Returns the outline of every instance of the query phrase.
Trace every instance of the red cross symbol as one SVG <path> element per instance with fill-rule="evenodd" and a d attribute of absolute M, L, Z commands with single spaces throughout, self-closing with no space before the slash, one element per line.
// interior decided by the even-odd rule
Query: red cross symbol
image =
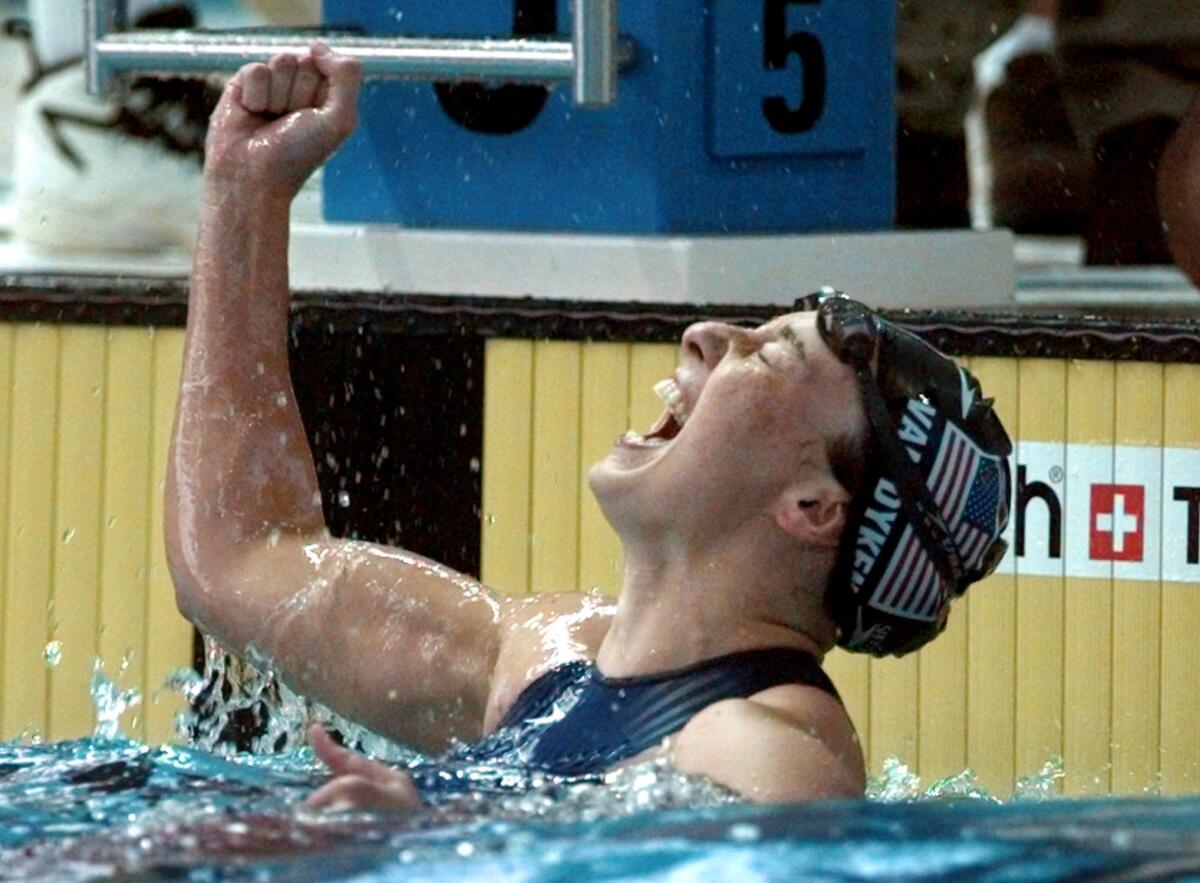
<path fill-rule="evenodd" d="M 1144 518 L 1145 488 L 1139 485 L 1093 485 L 1091 489 L 1090 556 L 1093 560 L 1128 561 L 1142 561 L 1143 555 L 1145 522 Z"/>

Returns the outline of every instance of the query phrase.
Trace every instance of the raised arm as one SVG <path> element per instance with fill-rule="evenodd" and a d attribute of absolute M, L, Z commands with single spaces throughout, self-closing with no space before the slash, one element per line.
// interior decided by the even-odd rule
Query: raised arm
<path fill-rule="evenodd" d="M 478 737 L 498 649 L 498 604 L 475 582 L 436 564 L 395 549 L 331 538 L 326 531 L 314 465 L 287 368 L 289 205 L 306 178 L 337 149 L 355 127 L 361 75 L 358 64 L 317 45 L 308 57 L 282 56 L 243 68 L 229 83 L 209 129 L 200 229 L 192 278 L 183 376 L 167 475 L 165 524 L 168 558 L 182 612 L 234 651 L 268 659 L 292 686 L 376 730 L 422 748 L 439 748 L 449 737 Z"/>

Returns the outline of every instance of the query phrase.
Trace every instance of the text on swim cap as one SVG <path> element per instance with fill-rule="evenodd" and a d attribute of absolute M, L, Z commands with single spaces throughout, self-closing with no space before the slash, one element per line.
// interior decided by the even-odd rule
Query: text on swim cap
<path fill-rule="evenodd" d="M 932 428 L 935 409 L 926 403 L 918 399 L 910 398 L 907 403 L 906 409 L 901 418 L 898 433 L 900 439 L 908 445 L 914 445 L 924 448 L 929 442 L 929 432 Z M 914 462 L 919 462 L 921 455 L 920 451 L 907 446 L 908 453 Z"/>
<path fill-rule="evenodd" d="M 863 521 L 858 531 L 855 554 L 851 577 L 852 584 L 856 589 L 861 587 L 879 555 L 892 529 L 900 506 L 900 499 L 895 485 L 889 479 L 881 478 L 876 485 L 871 505 L 865 511 Z"/>

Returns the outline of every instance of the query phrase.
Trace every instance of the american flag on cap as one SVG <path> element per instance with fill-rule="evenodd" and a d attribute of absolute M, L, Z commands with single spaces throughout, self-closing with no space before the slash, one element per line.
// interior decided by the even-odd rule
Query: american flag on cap
<path fill-rule="evenodd" d="M 986 453 L 950 420 L 944 420 L 942 436 L 925 482 L 954 538 L 965 569 L 969 572 L 977 569 L 983 557 L 1007 520 L 1007 499 L 1001 488 L 1002 483 L 1000 459 Z M 921 621 L 936 621 L 941 613 L 946 592 L 941 575 L 911 525 L 905 525 L 870 605 L 886 612 Z"/>

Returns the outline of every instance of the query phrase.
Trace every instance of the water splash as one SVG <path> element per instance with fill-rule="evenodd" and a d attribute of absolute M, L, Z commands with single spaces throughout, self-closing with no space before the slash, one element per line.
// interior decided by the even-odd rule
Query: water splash
<path fill-rule="evenodd" d="M 1046 762 L 1039 771 L 1028 776 L 1019 778 L 1012 796 L 1012 801 L 1043 801 L 1053 797 L 1056 789 L 1055 783 L 1065 776 L 1063 760 L 1060 756 L 1054 755 Z"/>
<path fill-rule="evenodd" d="M 102 741 L 113 741 L 121 737 L 120 718 L 127 710 L 141 703 L 141 692 L 136 688 L 121 690 L 115 681 L 108 678 L 104 673 L 102 661 L 97 657 L 93 663 L 93 672 L 90 691 L 97 722 L 92 738 Z M 127 659 L 119 670 L 118 677 L 127 669 Z"/>
<path fill-rule="evenodd" d="M 868 778 L 866 794 L 868 799 L 891 803 L 930 800 L 965 799 L 994 803 L 1006 803 L 1003 799 L 987 790 L 978 780 L 974 771 L 969 768 L 923 787 L 920 777 L 894 755 L 884 759 L 881 776 Z M 1036 802 L 1050 800 L 1056 796 L 1056 782 L 1064 777 L 1062 757 L 1053 756 L 1036 772 L 1018 779 L 1010 802 Z"/>
<path fill-rule="evenodd" d="M 922 796 L 919 777 L 910 771 L 909 767 L 893 755 L 884 759 L 882 766 L 882 775 L 878 777 L 868 777 L 866 792 L 867 798 L 886 802 L 896 802 L 916 800 Z"/>
<path fill-rule="evenodd" d="M 189 706 L 176 719 L 177 737 L 186 744 L 226 757 L 239 753 L 239 722 L 251 724 L 258 734 L 241 740 L 241 747 L 256 755 L 279 755 L 307 746 L 307 728 L 315 723 L 337 730 L 347 745 L 373 757 L 390 762 L 409 763 L 422 757 L 418 753 L 408 750 L 312 701 L 295 692 L 279 679 L 265 656 L 251 647 L 245 660 L 232 656 L 211 637 L 204 636 L 204 673 L 178 671 L 173 677 L 173 685 L 183 696 Z"/>

